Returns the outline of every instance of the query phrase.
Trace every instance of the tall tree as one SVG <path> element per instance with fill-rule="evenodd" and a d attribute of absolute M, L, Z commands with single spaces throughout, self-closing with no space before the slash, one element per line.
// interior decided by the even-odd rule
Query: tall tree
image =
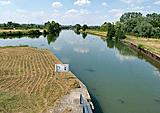
<path fill-rule="evenodd" d="M 82 27 L 82 30 L 85 31 L 88 27 L 85 23 Z"/>

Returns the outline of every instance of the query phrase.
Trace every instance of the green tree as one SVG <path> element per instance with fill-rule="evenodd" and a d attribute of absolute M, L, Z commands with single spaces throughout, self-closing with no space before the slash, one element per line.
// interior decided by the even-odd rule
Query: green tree
<path fill-rule="evenodd" d="M 112 37 L 114 37 L 116 29 L 115 31 L 115 29 L 114 25 L 110 25 L 112 26 L 108 28 L 107 36 L 111 41 L 112 39 Z"/>
<path fill-rule="evenodd" d="M 75 27 L 77 32 L 79 32 L 80 28 L 81 30 L 81 25 L 80 24 L 76 24 Z"/>
<path fill-rule="evenodd" d="M 81 27 L 83 31 L 84 31 L 89 27 L 85 24 Z"/>

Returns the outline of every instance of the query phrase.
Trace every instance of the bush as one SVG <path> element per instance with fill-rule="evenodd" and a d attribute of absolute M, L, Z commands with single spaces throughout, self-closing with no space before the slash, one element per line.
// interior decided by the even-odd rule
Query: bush
<path fill-rule="evenodd" d="M 138 46 L 138 49 L 144 49 L 145 48 L 143 44 L 138 44 L 137 48 Z"/>
<path fill-rule="evenodd" d="M 45 30 L 44 29 L 43 34 L 47 34 L 47 31 Z"/>

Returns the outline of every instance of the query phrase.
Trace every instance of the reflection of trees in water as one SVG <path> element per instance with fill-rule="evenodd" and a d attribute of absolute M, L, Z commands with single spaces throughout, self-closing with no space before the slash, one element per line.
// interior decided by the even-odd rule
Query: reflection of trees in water
<path fill-rule="evenodd" d="M 78 35 L 80 35 L 80 32 L 75 30 L 74 32 Z"/>
<path fill-rule="evenodd" d="M 34 39 L 34 38 L 38 38 L 42 35 L 35 34 L 37 35 L 23 35 L 9 36 L 0 36 L 0 38 L 6 39 L 10 38 L 9 39 L 19 38 L 19 39 L 24 37 L 28 37 Z M 60 32 L 54 32 L 56 33 L 45 35 L 45 34 L 42 36 L 46 37 L 47 35 L 48 44 L 50 44 L 50 43 L 55 41 L 59 35 Z"/>
<path fill-rule="evenodd" d="M 50 42 L 55 42 L 57 38 L 58 36 L 59 38 L 59 32 L 55 33 L 49 34 L 47 36 L 48 44 L 52 43 Z"/>
<path fill-rule="evenodd" d="M 119 53 L 126 56 L 138 56 L 130 49 L 129 48 L 129 47 L 123 43 L 119 41 L 116 41 L 115 44 L 115 48 L 118 49 Z"/>
<path fill-rule="evenodd" d="M 82 37 L 85 39 L 87 37 L 87 33 L 82 33 Z"/>
<path fill-rule="evenodd" d="M 114 41 L 109 39 L 107 39 L 107 47 L 111 48 L 110 49 L 114 48 Z"/>
<path fill-rule="evenodd" d="M 123 43 L 119 41 L 114 41 L 109 39 L 102 39 L 105 41 L 106 40 L 107 44 L 107 47 L 111 48 L 115 48 L 114 47 L 118 50 L 121 55 L 130 56 L 137 56 L 133 51 L 128 48 L 128 46 Z"/>
<path fill-rule="evenodd" d="M 22 35 L 10 36 L 0 36 L 0 38 L 6 39 L 9 38 L 10 39 L 19 38 L 19 39 L 24 37 L 28 37 L 33 39 L 34 38 L 39 38 L 41 36 L 38 34 L 34 35 Z"/>
<path fill-rule="evenodd" d="M 156 67 L 159 72 L 160 72 L 160 66 L 159 62 L 156 61 L 146 55 L 142 54 L 142 53 L 137 51 L 137 50 L 133 48 L 131 49 L 126 45 L 123 43 L 119 41 L 115 41 L 107 39 L 102 39 L 105 41 L 106 40 L 107 43 L 107 47 L 111 48 L 115 48 L 114 47 L 118 50 L 121 55 L 126 56 L 133 56 L 138 58 L 142 60 L 145 59 L 146 62 L 148 62 L 155 67 Z M 134 51 L 136 52 L 133 52 Z"/>

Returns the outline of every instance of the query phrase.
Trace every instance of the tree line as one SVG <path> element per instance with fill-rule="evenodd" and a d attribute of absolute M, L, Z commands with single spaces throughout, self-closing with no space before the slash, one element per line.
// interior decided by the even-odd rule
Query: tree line
<path fill-rule="evenodd" d="M 22 35 L 26 35 L 41 34 L 39 35 L 44 34 L 52 34 L 59 33 L 61 31 L 62 27 L 60 24 L 53 21 L 51 22 L 47 21 L 49 22 L 44 23 L 44 25 L 38 25 L 45 30 L 43 30 L 43 32 L 38 31 L 40 30 L 34 30 L 30 29 L 32 30 L 22 31 L 14 31 L 4 32 L 0 32 L 0 36 L 7 36 Z M 33 25 L 38 26 L 34 24 L 29 24 L 27 25 L 28 24 L 23 24 L 21 25 L 17 23 L 8 22 L 6 25 L 7 27 L 12 28 L 17 28 L 16 26 L 20 26 L 18 28 L 23 29 L 23 28 L 26 29 L 24 28 L 31 29 L 29 28 L 34 28 L 36 27 L 32 27 L 28 28 L 27 26 L 35 26 Z M 4 27 L 0 27 L 2 30 L 3 28 Z M 25 28 L 24 25 L 26 25 L 26 26 Z M 3 26 L 5 24 L 4 22 Z"/>
<path fill-rule="evenodd" d="M 77 30 L 75 31 L 79 31 L 81 28 L 84 32 L 87 28 L 88 29 L 94 30 L 107 32 L 107 36 L 109 39 L 113 39 L 111 38 L 114 37 L 116 38 L 116 40 L 124 39 L 125 37 L 125 35 L 131 35 L 139 37 L 156 38 L 160 38 L 160 14 L 155 13 L 149 14 L 145 15 L 147 16 L 142 16 L 142 13 L 138 12 L 127 12 L 129 13 L 125 13 L 120 17 L 120 21 L 118 21 L 114 24 L 115 23 L 105 22 L 100 26 L 87 26 L 86 24 L 82 26 L 79 24 L 77 24 L 73 27 Z"/>
<path fill-rule="evenodd" d="M 9 22 L 1 24 L 0 25 L 0 29 L 15 29 L 13 28 L 18 29 L 43 29 L 46 27 L 44 25 L 30 24 L 22 24 L 16 23 L 9 21 Z"/>

